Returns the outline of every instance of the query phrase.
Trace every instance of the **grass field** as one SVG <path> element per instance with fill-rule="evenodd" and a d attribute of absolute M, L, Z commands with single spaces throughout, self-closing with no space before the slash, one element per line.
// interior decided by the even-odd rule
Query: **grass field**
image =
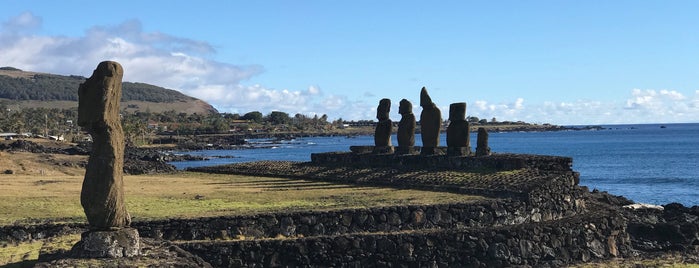
<path fill-rule="evenodd" d="M 229 215 L 238 215 L 271 212 L 319 210 L 413 204 L 426 204 L 478 201 L 481 197 L 439 192 L 372 187 L 302 180 L 231 175 L 218 175 L 184 172 L 172 174 L 124 176 L 127 207 L 134 221 L 141 221 L 174 218 L 188 218 Z M 27 170 L 28 174 L 0 174 L 0 225 L 21 224 L 32 224 L 46 222 L 86 222 L 79 200 L 82 180 L 82 175 L 67 175 L 61 171 L 46 172 L 42 175 Z M 40 251 L 51 252 L 58 250 L 67 250 L 80 239 L 79 235 L 69 235 L 47 239 L 31 241 L 15 244 L 0 243 L 0 266 L 19 267 L 32 264 L 38 257 Z M 26 165 L 36 169 L 36 162 L 29 161 Z M 67 170 L 70 174 L 76 170 Z"/>
<path fill-rule="evenodd" d="M 481 197 L 438 192 L 371 187 L 313 181 L 231 175 L 217 175 L 198 173 L 183 172 L 173 174 L 124 176 L 127 207 L 134 221 L 141 221 L 174 218 L 188 218 L 273 212 L 299 211 L 412 204 L 423 204 L 465 202 L 481 199 Z M 86 222 L 79 200 L 84 171 L 76 168 L 53 168 L 42 161 L 37 161 L 35 155 L 21 153 L 13 154 L 3 153 L 4 158 L 0 160 L 0 168 L 13 167 L 18 169 L 18 174 L 0 174 L 0 225 L 21 224 L 32 224 L 46 222 Z M 79 235 L 69 235 L 47 239 L 31 241 L 15 244 L 0 243 L 0 266 L 19 267 L 32 264 L 38 257 L 40 251 L 51 252 L 58 250 L 67 250 L 80 239 Z"/>
<path fill-rule="evenodd" d="M 174 174 L 156 175 L 124 176 L 127 207 L 134 221 L 171 218 L 184 218 L 259 213 L 281 211 L 294 211 L 415 204 L 424 204 L 466 202 L 482 198 L 450 193 L 360 186 L 332 183 L 290 179 L 208 174 L 183 172 Z M 65 222 L 84 222 L 85 218 L 79 200 L 82 176 L 68 175 L 13 175 L 0 175 L 0 225 L 16 224 L 28 224 L 50 220 Z"/>

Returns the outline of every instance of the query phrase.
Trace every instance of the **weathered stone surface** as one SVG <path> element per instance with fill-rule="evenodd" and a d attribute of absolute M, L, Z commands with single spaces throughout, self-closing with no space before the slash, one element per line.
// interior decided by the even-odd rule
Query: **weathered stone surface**
<path fill-rule="evenodd" d="M 402 116 L 398 126 L 397 137 L 399 146 L 407 148 L 415 145 L 415 137 L 416 121 L 415 116 L 412 111 L 412 104 L 407 99 L 403 99 L 400 101 L 399 112 Z"/>
<path fill-rule="evenodd" d="M 439 147 L 439 137 L 442 119 L 441 112 L 434 102 L 433 103 L 425 87 L 422 87 L 420 95 L 420 104 L 423 109 L 420 116 L 421 132 L 423 148 L 421 152 L 423 154 L 430 154 L 428 153 L 434 150 L 425 149 L 428 148 Z"/>
<path fill-rule="evenodd" d="M 452 103 L 450 106 L 449 121 L 451 122 L 447 128 L 447 147 L 465 147 L 469 145 L 469 141 L 468 132 L 468 123 L 465 119 L 467 105 L 463 102 L 459 103 Z"/>
<path fill-rule="evenodd" d="M 462 102 L 460 103 L 454 103 L 450 105 L 450 115 L 449 117 L 450 123 L 447 128 L 447 139 L 448 155 L 453 156 L 461 156 L 470 154 L 470 142 L 469 123 L 465 120 L 466 108 L 466 103 Z"/>
<path fill-rule="evenodd" d="M 128 226 L 131 220 L 124 203 L 123 182 L 124 139 L 119 114 L 119 107 L 121 96 L 123 69 L 118 62 L 106 61 L 100 63 L 94 71 L 92 76 L 79 86 L 79 92 L 78 124 L 86 130 L 93 137 L 93 144 L 82 187 L 81 196 L 81 202 L 91 229 L 104 230 Z"/>
<path fill-rule="evenodd" d="M 447 156 L 467 156 L 471 154 L 471 152 L 470 147 L 447 147 Z"/>
<path fill-rule="evenodd" d="M 390 106 L 391 104 L 390 99 L 381 99 L 377 108 L 377 116 L 378 122 L 375 130 L 375 134 L 374 138 L 375 140 L 375 146 L 382 147 L 391 146 L 391 135 L 393 126 L 392 122 L 389 118 Z"/>
<path fill-rule="evenodd" d="M 420 151 L 418 147 L 412 146 L 399 146 L 394 148 L 395 152 L 395 153 L 399 155 L 403 155 L 418 154 Z"/>
<path fill-rule="evenodd" d="M 565 264 L 593 260 L 602 260 L 613 256 L 608 246 L 599 241 L 608 241 L 609 234 L 623 230 L 622 218 L 617 215 L 597 215 L 586 221 L 559 221 L 494 228 L 471 229 L 465 228 L 443 229 L 435 229 L 413 232 L 384 233 L 379 235 L 358 233 L 325 237 L 311 237 L 293 240 L 278 240 L 272 239 L 248 241 L 198 242 L 197 241 L 180 243 L 181 247 L 200 256 L 214 266 L 221 267 L 241 266 L 266 267 L 273 263 L 296 267 L 314 266 L 401 267 L 504 267 L 515 266 L 538 267 L 559 267 Z M 617 248 L 623 248 L 628 255 L 627 242 L 617 240 L 611 242 Z M 389 213 L 385 218 L 398 222 L 396 215 Z M 542 234 L 542 229 L 548 231 Z M 564 246 L 560 241 L 566 241 Z"/>
<path fill-rule="evenodd" d="M 211 265 L 199 257 L 180 248 L 171 242 L 158 239 L 143 238 L 140 241 L 142 251 L 139 256 L 126 258 L 95 258 L 77 257 L 70 252 L 63 253 L 59 252 L 44 252 L 40 254 L 38 262 L 32 267 L 43 268 L 70 267 L 212 267 Z"/>
<path fill-rule="evenodd" d="M 491 151 L 489 146 L 488 143 L 488 133 L 486 129 L 482 127 L 478 128 L 477 142 L 476 155 L 477 157 L 490 155 Z"/>
<path fill-rule="evenodd" d="M 375 146 L 350 146 L 350 150 L 352 153 L 359 154 L 365 154 L 370 153 L 374 150 Z"/>
<path fill-rule="evenodd" d="M 372 153 L 377 154 L 393 154 L 395 151 L 393 146 L 375 146 L 372 151 Z"/>
<path fill-rule="evenodd" d="M 140 238 L 137 230 L 133 228 L 122 228 L 122 229 L 111 231 L 89 231 L 82 234 L 81 239 L 73 248 L 72 252 L 75 257 L 90 258 L 109 258 L 132 257 L 140 255 Z"/>

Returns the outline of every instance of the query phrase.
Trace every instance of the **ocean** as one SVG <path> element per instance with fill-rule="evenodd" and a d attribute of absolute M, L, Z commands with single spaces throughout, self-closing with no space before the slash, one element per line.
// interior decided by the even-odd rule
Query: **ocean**
<path fill-rule="evenodd" d="M 554 132 L 522 132 L 490 133 L 489 140 L 492 153 L 518 153 L 568 156 L 573 158 L 573 168 L 580 173 L 581 185 L 623 196 L 640 203 L 661 204 L 676 202 L 689 206 L 699 205 L 699 124 L 644 124 L 640 125 L 603 125 L 603 130 L 562 131 Z M 373 136 L 346 137 L 313 137 L 282 141 L 262 139 L 248 141 L 252 144 L 261 148 L 241 150 L 210 150 L 187 152 L 187 154 L 214 157 L 205 161 L 171 162 L 179 169 L 196 166 L 208 166 L 240 162 L 271 160 L 310 161 L 310 154 L 318 152 L 347 151 L 351 145 L 373 145 Z M 476 135 L 472 133 L 472 145 L 475 151 Z M 232 158 L 214 158 L 216 156 L 232 156 Z M 442 135 L 440 142 L 445 144 L 446 138 Z M 416 145 L 421 145 L 418 136 Z M 397 144 L 394 134 L 393 144 Z"/>

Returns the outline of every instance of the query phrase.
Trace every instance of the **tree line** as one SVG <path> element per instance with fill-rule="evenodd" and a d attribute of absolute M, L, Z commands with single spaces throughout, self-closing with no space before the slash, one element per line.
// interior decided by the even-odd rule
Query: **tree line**
<path fill-rule="evenodd" d="M 86 79 L 85 77 L 73 75 L 67 76 L 44 74 L 34 74 L 31 78 L 13 77 L 0 75 L 0 98 L 15 100 L 61 101 L 78 101 L 78 96 L 77 89 Z M 195 99 L 177 91 L 143 83 L 122 82 L 122 97 L 121 101 L 144 101 L 160 103 L 168 103 L 180 101 L 190 101 Z M 6 70 L 12 67 L 2 67 Z"/>
<path fill-rule="evenodd" d="M 299 114 L 292 116 L 285 112 L 275 111 L 265 115 L 258 111 L 254 111 L 242 114 L 232 113 L 191 114 L 183 113 L 172 110 L 158 113 L 147 111 L 128 112 L 125 108 L 120 114 L 123 129 L 128 143 L 135 144 L 148 143 L 149 138 L 158 133 L 163 134 L 191 135 L 204 134 L 242 134 L 256 132 L 272 133 L 279 132 L 323 132 L 343 126 L 341 119 L 329 123 L 327 115 L 319 115 L 310 116 Z M 30 133 L 35 136 L 63 136 L 70 141 L 80 141 L 86 136 L 77 124 L 78 108 L 63 109 L 55 108 L 35 108 L 9 109 L 5 103 L 0 102 L 0 132 L 25 133 Z"/>

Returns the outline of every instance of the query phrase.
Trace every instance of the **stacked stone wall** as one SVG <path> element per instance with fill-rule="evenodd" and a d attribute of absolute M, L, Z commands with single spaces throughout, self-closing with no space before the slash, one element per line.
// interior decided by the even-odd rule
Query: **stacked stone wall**
<path fill-rule="evenodd" d="M 568 157 L 536 155 L 508 154 L 494 154 L 486 156 L 477 157 L 473 156 L 463 156 L 453 157 L 445 155 L 403 155 L 381 154 L 346 152 L 331 152 L 329 153 L 317 153 L 311 154 L 311 163 L 318 165 L 341 165 L 367 167 L 389 167 L 407 169 L 422 169 L 426 170 L 435 169 L 468 170 L 474 170 L 491 169 L 503 171 L 508 170 L 525 169 L 523 168 L 553 171 L 572 171 L 572 158 Z"/>
<path fill-rule="evenodd" d="M 518 265 L 540 266 L 544 265 L 559 266 L 569 263 L 580 262 L 626 255 L 629 251 L 629 240 L 624 231 L 624 221 L 621 217 L 612 215 L 599 215 L 583 219 L 575 218 L 543 223 L 491 228 L 432 230 L 383 234 L 357 234 L 334 236 L 322 236 L 294 239 L 280 239 L 225 242 L 191 242 L 180 244 L 182 248 L 198 255 L 213 265 L 223 267 L 321 266 L 328 267 L 362 267 L 371 266 L 400 267 L 498 267 Z"/>
<path fill-rule="evenodd" d="M 523 202 L 513 201 L 489 200 L 475 203 L 445 204 L 426 206 L 405 206 L 336 210 L 320 212 L 263 214 L 247 216 L 154 221 L 134 224 L 142 236 L 175 240 L 213 240 L 288 237 L 303 237 L 337 235 L 351 233 L 375 233 L 404 231 L 424 229 L 474 228 L 511 225 L 542 220 L 537 215 L 528 213 L 533 209 Z M 560 214 L 552 212 L 543 211 L 544 214 Z"/>
<path fill-rule="evenodd" d="M 244 216 L 217 217 L 188 219 L 174 219 L 133 223 L 132 227 L 137 228 L 141 236 L 171 240 L 217 240 L 286 237 L 300 237 L 333 235 L 368 232 L 392 232 L 425 229 L 476 228 L 494 226 L 501 226 L 541 221 L 565 215 L 560 209 L 548 210 L 533 207 L 524 202 L 513 200 L 485 200 L 469 203 L 382 207 L 323 211 L 261 214 Z M 86 230 L 85 224 L 47 224 L 49 225 L 5 226 L 0 228 L 0 241 L 17 242 L 46 238 L 58 235 L 78 233 Z"/>
<path fill-rule="evenodd" d="M 59 236 L 69 234 L 76 234 L 87 230 L 86 224 L 39 224 L 35 225 L 16 225 L 0 226 L 0 242 L 5 242 L 16 243 Z"/>

